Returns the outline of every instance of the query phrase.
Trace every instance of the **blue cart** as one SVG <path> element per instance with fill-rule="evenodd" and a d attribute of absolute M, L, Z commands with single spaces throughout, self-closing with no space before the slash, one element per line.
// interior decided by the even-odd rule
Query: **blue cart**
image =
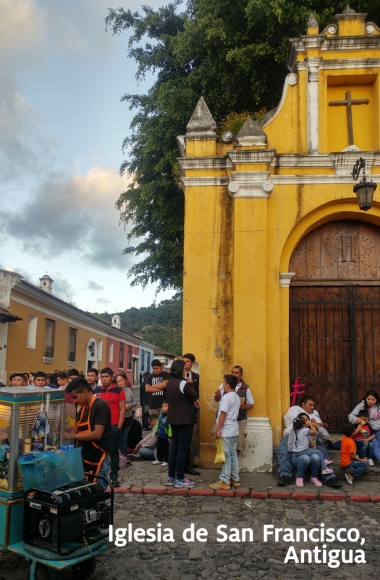
<path fill-rule="evenodd" d="M 64 559 L 54 552 L 49 560 L 49 553 L 41 549 L 41 557 L 37 550 L 31 551 L 25 547 L 24 538 L 24 514 L 28 494 L 23 488 L 18 462 L 19 453 L 29 453 L 33 448 L 32 427 L 41 405 L 47 405 L 48 416 L 51 432 L 61 445 L 64 441 L 64 431 L 66 419 L 64 392 L 46 388 L 21 387 L 17 388 L 0 388 L 0 446 L 7 447 L 6 455 L 0 456 L 0 547 L 25 557 L 32 564 L 26 572 L 25 580 L 53 580 L 55 572 L 70 568 L 75 572 L 78 578 L 87 579 L 93 574 L 96 564 L 95 558 L 106 550 L 109 545 L 107 539 L 101 539 L 93 545 L 82 547 L 78 554 L 74 551 Z M 111 487 L 111 524 L 113 513 L 113 491 Z M 75 541 L 70 544 L 75 547 Z"/>

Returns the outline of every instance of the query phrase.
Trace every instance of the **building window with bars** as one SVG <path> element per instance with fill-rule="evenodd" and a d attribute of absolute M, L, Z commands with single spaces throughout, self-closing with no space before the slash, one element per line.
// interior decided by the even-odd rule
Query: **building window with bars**
<path fill-rule="evenodd" d="M 76 349 L 77 333 L 77 329 L 71 328 L 69 328 L 69 342 L 68 357 L 68 361 L 74 363 L 76 360 Z"/>
<path fill-rule="evenodd" d="M 123 368 L 124 358 L 124 347 L 123 343 L 120 343 L 119 348 L 119 369 L 121 369 Z"/>
<path fill-rule="evenodd" d="M 44 357 L 49 358 L 54 358 L 54 349 L 55 327 L 55 321 L 47 318 L 46 321 L 45 343 L 44 350 Z"/>
<path fill-rule="evenodd" d="M 128 354 L 127 369 L 130 370 L 131 370 L 132 358 L 132 347 L 130 346 L 128 346 Z"/>

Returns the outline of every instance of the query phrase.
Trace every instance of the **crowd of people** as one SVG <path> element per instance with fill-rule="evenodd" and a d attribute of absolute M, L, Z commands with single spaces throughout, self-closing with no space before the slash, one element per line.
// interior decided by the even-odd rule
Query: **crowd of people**
<path fill-rule="evenodd" d="M 284 486 L 294 483 L 293 470 L 296 469 L 295 484 L 299 487 L 303 487 L 306 470 L 310 469 L 310 482 L 317 486 L 326 485 L 333 487 L 341 487 L 341 482 L 337 479 L 331 466 L 332 462 L 329 457 L 328 448 L 340 450 L 340 464 L 349 485 L 354 485 L 355 480 L 366 472 L 374 463 L 374 458 L 380 461 L 380 400 L 376 390 L 369 390 L 347 418 L 349 422 L 343 425 L 343 436 L 341 440 L 333 443 L 327 430 L 328 425 L 324 423 L 315 407 L 315 402 L 313 397 L 306 395 L 302 398 L 300 406 L 296 405 L 290 407 L 284 417 L 285 428 L 277 452 L 279 465 L 278 470 L 279 475 L 278 486 Z"/>
<path fill-rule="evenodd" d="M 82 447 L 82 457 L 86 471 L 99 476 L 99 482 L 106 487 L 108 477 L 115 488 L 119 486 L 118 476 L 120 467 L 132 465 L 129 454 L 168 468 L 167 486 L 190 488 L 196 484 L 185 475 L 200 475 L 190 463 L 190 451 L 194 428 L 198 420 L 199 398 L 199 375 L 192 370 L 195 360 L 193 353 L 187 353 L 164 368 L 158 358 L 151 362 L 152 372 L 144 374 L 141 378 L 139 401 L 125 372 L 115 374 L 111 368 L 89 369 L 86 375 L 74 368 L 49 375 L 41 371 L 33 373 L 13 373 L 10 378 L 11 386 L 18 387 L 30 385 L 65 390 L 66 409 L 72 408 L 71 420 L 66 422 L 66 438 Z M 340 449 L 340 460 L 347 482 L 351 485 L 374 464 L 374 459 L 380 460 L 380 401 L 376 391 L 370 389 L 348 417 L 349 422 L 343 426 L 343 439 L 332 444 L 327 428 L 316 409 L 313 397 L 305 395 L 299 405 L 292 405 L 284 416 L 285 429 L 277 450 L 279 479 L 277 484 L 281 486 L 294 483 L 303 488 L 306 471 L 310 468 L 310 482 L 317 486 L 341 487 L 341 483 L 332 469 L 328 448 Z M 240 486 L 239 467 L 239 454 L 245 449 L 247 413 L 254 405 L 253 394 L 243 378 L 243 368 L 237 365 L 232 368 L 214 394 L 218 409 L 211 433 L 222 442 L 222 468 L 218 481 L 209 486 L 213 489 L 228 489 Z M 134 415 L 138 408 L 140 422 Z"/>

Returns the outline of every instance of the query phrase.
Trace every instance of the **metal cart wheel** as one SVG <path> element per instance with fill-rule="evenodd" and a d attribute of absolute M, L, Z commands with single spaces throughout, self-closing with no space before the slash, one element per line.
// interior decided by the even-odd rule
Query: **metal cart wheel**
<path fill-rule="evenodd" d="M 37 564 L 35 572 L 35 580 L 52 580 L 52 577 L 48 568 L 48 567 L 38 564 Z M 24 579 L 25 580 L 29 580 L 30 576 L 30 571 L 31 567 L 28 567 L 25 574 Z"/>
<path fill-rule="evenodd" d="M 93 557 L 78 563 L 73 566 L 72 567 L 72 571 L 79 575 L 80 575 L 81 580 L 85 580 L 91 577 L 91 576 L 95 571 L 96 565 L 96 561 L 95 557 Z"/>

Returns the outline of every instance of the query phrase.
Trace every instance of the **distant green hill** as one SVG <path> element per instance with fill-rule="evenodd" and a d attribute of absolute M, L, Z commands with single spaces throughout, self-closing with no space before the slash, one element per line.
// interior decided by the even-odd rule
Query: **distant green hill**
<path fill-rule="evenodd" d="M 173 354 L 178 355 L 182 354 L 182 298 L 176 299 L 165 300 L 157 304 L 154 302 L 150 307 L 134 308 L 127 309 L 126 311 L 117 313 L 121 318 L 121 328 L 127 332 L 139 335 L 145 340 Z M 114 312 L 92 313 L 102 320 L 109 322 Z"/>

